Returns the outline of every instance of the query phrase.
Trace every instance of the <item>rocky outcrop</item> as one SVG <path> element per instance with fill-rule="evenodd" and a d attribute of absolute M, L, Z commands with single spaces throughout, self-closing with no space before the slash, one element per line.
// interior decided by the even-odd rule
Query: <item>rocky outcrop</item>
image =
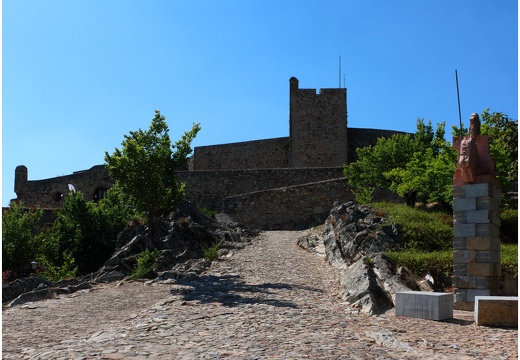
<path fill-rule="evenodd" d="M 219 215 L 214 219 L 210 219 L 197 210 L 191 203 L 183 200 L 175 213 L 171 214 L 169 218 L 159 221 L 155 235 L 155 248 L 159 251 L 159 255 L 154 272 L 159 277 L 164 271 L 169 271 L 179 277 L 197 274 L 203 271 L 210 263 L 204 260 L 204 249 L 218 243 L 222 249 L 240 247 L 258 233 L 253 230 L 245 229 L 224 215 Z M 120 280 L 131 274 L 137 261 L 137 257 L 146 247 L 147 228 L 142 225 L 137 225 L 126 229 L 118 236 L 117 243 L 119 247 L 111 258 L 105 262 L 104 266 L 92 276 L 95 282 L 107 282 Z M 193 259 L 197 260 L 195 267 Z M 170 274 L 162 277 L 174 276 Z"/>
<path fill-rule="evenodd" d="M 223 214 L 218 214 L 215 219 L 208 218 L 187 201 L 183 201 L 175 212 L 166 219 L 161 220 L 158 225 L 155 236 L 156 240 L 155 246 L 160 254 L 153 271 L 156 277 L 155 281 L 196 276 L 209 266 L 211 262 L 204 258 L 204 249 L 215 244 L 220 244 L 220 254 L 224 255 L 231 249 L 244 247 L 258 232 L 254 230 L 246 229 Z M 41 300 L 54 298 L 61 294 L 66 294 L 88 289 L 95 283 L 109 282 L 122 280 L 132 273 L 137 260 L 137 256 L 146 248 L 147 227 L 140 224 L 135 224 L 124 229 L 118 236 L 116 240 L 116 250 L 112 257 L 95 273 L 75 279 L 65 280 L 55 283 L 35 277 L 16 280 L 3 286 L 2 294 L 3 302 L 11 306 Z"/>
<path fill-rule="evenodd" d="M 388 214 L 380 210 L 365 206 L 361 206 L 353 202 L 348 202 L 341 204 L 335 204 L 320 232 L 312 231 L 297 241 L 300 246 L 316 254 L 324 254 L 331 265 L 341 270 L 341 277 L 340 281 L 344 289 L 340 296 L 349 305 L 367 314 L 381 313 L 393 307 L 395 299 L 395 293 L 401 291 L 420 290 L 412 274 L 405 268 L 399 268 L 385 255 L 384 251 L 398 248 L 403 242 L 399 224 L 390 221 Z"/>

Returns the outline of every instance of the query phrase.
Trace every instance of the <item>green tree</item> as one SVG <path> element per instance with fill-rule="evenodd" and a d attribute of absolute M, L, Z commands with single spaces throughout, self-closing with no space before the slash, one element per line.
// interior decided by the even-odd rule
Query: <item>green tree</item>
<path fill-rule="evenodd" d="M 11 203 L 8 209 L 2 212 L 2 271 L 10 270 L 21 276 L 25 275 L 29 271 L 31 267 L 30 263 L 36 260 L 41 241 L 38 235 L 39 231 L 39 223 L 43 213 L 41 209 L 25 209 L 22 204 Z"/>
<path fill-rule="evenodd" d="M 156 222 L 161 216 L 165 216 L 172 212 L 184 196 L 184 183 L 178 184 L 176 180 L 175 171 L 185 164 L 188 156 L 192 152 L 191 143 L 200 129 L 199 124 L 194 124 L 191 130 L 184 133 L 181 139 L 172 145 L 168 132 L 168 128 L 165 117 L 157 110 L 148 131 L 144 131 L 140 129 L 124 136 L 121 149 L 116 148 L 113 154 L 105 153 L 105 161 L 111 177 L 124 195 L 128 198 L 137 211 L 145 215 L 149 231 L 147 247 L 152 249 L 155 237 Z"/>
<path fill-rule="evenodd" d="M 344 171 L 354 192 L 362 194 L 368 189 L 372 189 L 376 187 L 387 189 L 405 198 L 407 205 L 414 205 L 418 197 L 422 200 L 429 201 L 440 201 L 444 203 L 451 203 L 451 179 L 453 174 L 456 155 L 450 144 L 444 139 L 445 123 L 438 124 L 435 132 L 429 120 L 426 125 L 423 119 L 417 119 L 417 132 L 412 136 L 408 134 L 396 134 L 389 138 L 379 138 L 375 146 L 358 149 L 358 161 L 345 166 Z"/>
<path fill-rule="evenodd" d="M 107 198 L 97 203 L 86 201 L 81 192 L 72 192 L 67 195 L 53 227 L 52 233 L 49 238 L 49 247 L 53 246 L 58 248 L 57 257 L 50 256 L 51 251 L 47 252 L 47 260 L 56 266 L 60 266 L 71 261 L 71 257 L 75 262 L 81 275 L 90 273 L 99 269 L 115 250 L 115 243 L 117 235 L 128 223 L 130 216 L 130 211 L 121 200 L 121 196 L 116 189 L 109 189 Z"/>

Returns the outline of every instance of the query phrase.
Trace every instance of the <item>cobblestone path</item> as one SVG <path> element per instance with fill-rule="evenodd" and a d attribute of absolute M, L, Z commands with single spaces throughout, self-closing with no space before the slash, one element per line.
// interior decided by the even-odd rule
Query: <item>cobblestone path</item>
<path fill-rule="evenodd" d="M 128 282 L 96 285 L 93 289 L 54 299 L 3 309 L 3 359 L 309 359 L 518 359 L 518 330 L 478 327 L 472 322 L 473 313 L 455 311 L 454 319 L 441 322 L 395 317 L 392 310 L 380 316 L 370 317 L 358 314 L 338 301 L 337 272 L 326 264 L 325 260 L 298 248 L 295 242 L 302 232 L 273 231 L 263 233 L 244 249 L 235 252 L 225 260 L 215 263 L 198 279 L 146 285 L 141 282 Z"/>

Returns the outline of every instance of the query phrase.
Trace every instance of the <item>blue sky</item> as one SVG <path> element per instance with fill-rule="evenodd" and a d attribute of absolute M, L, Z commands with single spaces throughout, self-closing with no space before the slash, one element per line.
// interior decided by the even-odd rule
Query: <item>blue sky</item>
<path fill-rule="evenodd" d="M 434 124 L 445 121 L 449 127 L 458 122 L 455 68 L 458 72 L 463 120 L 467 120 L 472 112 L 481 113 L 486 107 L 518 119 L 518 17 L 517 0 L 353 1 L 200 0 L 180 1 L 90 0 L 86 1 L 2 0 L 2 203 L 5 207 L 14 196 L 14 168 L 22 163 L 28 167 L 30 181 L 69 174 L 104 162 L 104 151 L 113 152 L 129 131 L 148 128 L 156 108 L 168 119 L 171 138 L 176 139 L 196 121 L 203 128 L 192 145 L 199 146 L 289 136 L 289 77 L 298 77 L 301 88 L 338 88 L 339 78 L 347 87 L 348 125 L 352 127 L 388 129 L 414 132 L 417 118 L 425 118 Z M 339 77 L 339 55 L 342 59 L 342 71 Z"/>

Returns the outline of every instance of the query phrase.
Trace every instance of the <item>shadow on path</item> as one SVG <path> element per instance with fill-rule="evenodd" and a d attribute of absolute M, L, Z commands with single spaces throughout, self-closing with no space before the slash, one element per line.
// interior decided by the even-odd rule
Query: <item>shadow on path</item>
<path fill-rule="evenodd" d="M 320 289 L 300 285 L 280 283 L 247 284 L 237 275 L 229 275 L 221 276 L 207 275 L 190 279 L 176 279 L 176 284 L 182 286 L 179 288 L 174 288 L 170 291 L 172 295 L 181 295 L 183 300 L 188 301 L 198 301 L 202 303 L 219 303 L 224 306 L 231 307 L 247 304 L 265 304 L 278 307 L 298 308 L 297 304 L 286 299 L 280 299 L 276 290 L 302 290 L 314 292 L 324 292 Z"/>

